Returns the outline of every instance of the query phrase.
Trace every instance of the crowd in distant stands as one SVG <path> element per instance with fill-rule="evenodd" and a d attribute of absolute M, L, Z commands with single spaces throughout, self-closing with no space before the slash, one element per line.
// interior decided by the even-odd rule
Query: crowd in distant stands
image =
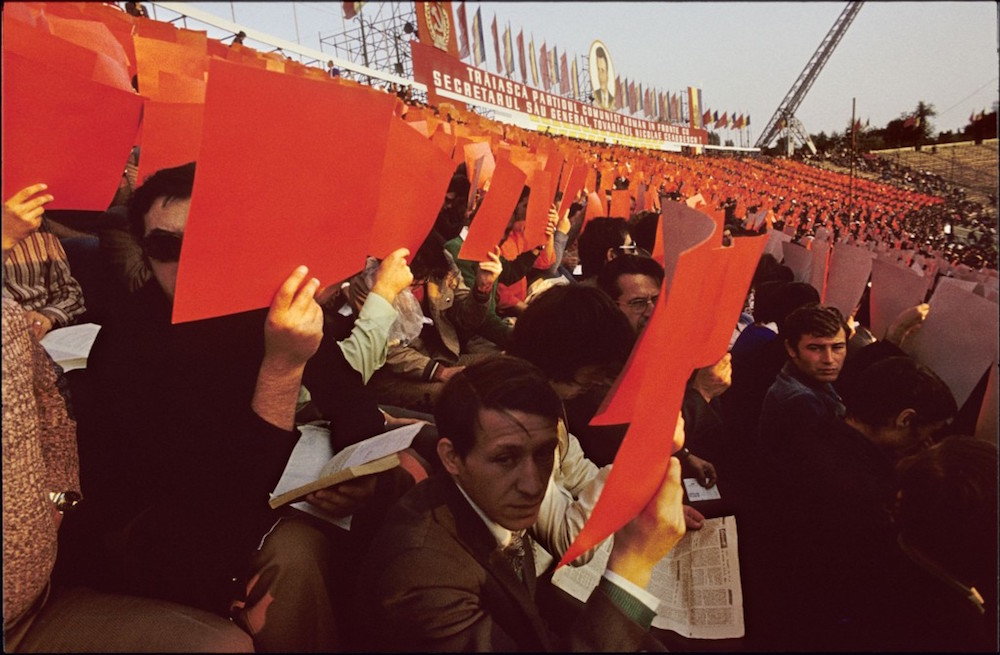
<path fill-rule="evenodd" d="M 557 194 L 537 244 L 524 235 L 531 188 L 524 185 L 499 244 L 481 260 L 458 257 L 484 199 L 465 164 L 457 164 L 431 231 L 415 253 L 403 248 L 363 264 L 348 280 L 318 280 L 304 265 L 287 272 L 267 308 L 188 323 L 170 322 L 198 163 L 161 169 L 140 182 L 127 177 L 108 212 L 81 220 L 44 209 L 54 198 L 43 179 L 3 200 L 4 648 L 14 652 L 225 652 L 659 650 L 678 635 L 651 628 L 660 601 L 648 588 L 656 563 L 708 520 L 680 480 L 722 489 L 728 513 L 737 514 L 746 621 L 742 650 L 995 650 L 997 646 L 997 447 L 975 435 L 986 384 L 960 404 L 943 379 L 904 350 L 932 310 L 924 301 L 903 310 L 877 339 L 866 324 L 867 306 L 845 317 L 771 254 L 759 259 L 727 347 L 709 366 L 684 371 L 683 402 L 658 435 L 673 457 L 648 464 L 658 479 L 639 515 L 614 532 L 606 569 L 588 601 L 578 603 L 552 584 L 551 571 L 584 528 L 612 474 L 629 425 L 590 425 L 672 288 L 655 241 L 665 203 L 702 197 L 705 212 L 720 213 L 726 233 L 712 235 L 721 244 L 781 229 L 805 245 L 823 229 L 831 241 L 942 259 L 935 275 L 997 269 L 996 217 L 931 178 L 871 182 L 785 159 L 716 157 L 559 140 L 598 173 L 561 213 Z M 294 506 L 271 507 L 268 501 L 294 451 L 318 432 L 334 452 L 405 425 L 416 434 L 390 469 L 309 492 Z M 39 344 L 47 332 L 88 320 L 102 326 L 84 368 L 65 372 Z M 391 87 L 415 111 L 490 130 L 517 147 L 548 140 L 452 107 L 428 106 Z M 979 225 L 981 237 L 957 251 L 943 223 Z M 631 191 L 631 210 L 608 216 L 612 189 Z M 717 309 L 706 305 L 694 320 L 711 333 Z M 678 374 L 669 362 L 653 362 L 662 378 Z M 591 561 L 593 548 L 569 565 Z"/>

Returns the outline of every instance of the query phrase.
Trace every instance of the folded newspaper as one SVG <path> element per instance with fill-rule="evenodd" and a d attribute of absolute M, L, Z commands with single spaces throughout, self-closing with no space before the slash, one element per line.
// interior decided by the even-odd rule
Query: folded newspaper
<path fill-rule="evenodd" d="M 739 638 L 745 636 L 742 589 L 739 566 L 737 534 L 735 516 L 708 519 L 700 530 L 688 532 L 672 551 L 654 567 L 648 591 L 661 600 L 652 625 L 657 628 L 670 630 L 684 637 L 698 639 L 716 639 Z M 551 579 L 554 584 L 582 602 L 586 601 L 597 586 L 605 569 L 614 539 L 607 539 L 598 549 L 592 560 L 582 567 L 562 566 Z"/>

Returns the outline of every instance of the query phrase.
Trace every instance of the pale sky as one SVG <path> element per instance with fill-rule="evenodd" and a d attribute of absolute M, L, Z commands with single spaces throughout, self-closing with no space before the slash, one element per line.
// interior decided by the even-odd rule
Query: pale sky
<path fill-rule="evenodd" d="M 845 7 L 845 2 L 588 2 L 467 2 L 469 28 L 477 8 L 482 8 L 488 71 L 495 65 L 489 27 L 495 14 L 501 31 L 509 22 L 513 37 L 523 28 L 526 45 L 533 34 L 536 50 L 544 42 L 577 57 L 587 54 L 591 41 L 600 40 L 609 48 L 616 74 L 661 90 L 680 91 L 690 85 L 701 87 L 703 108 L 752 116 L 751 135 L 754 142 Z M 998 98 L 998 3 L 986 2 L 865 2 L 796 113 L 810 133 L 843 131 L 850 121 L 852 98 L 856 98 L 857 116 L 877 128 L 913 109 L 920 99 L 934 106 L 939 115 L 931 121 L 937 131 L 959 130 L 966 125 L 971 112 L 989 111 Z M 199 9 L 310 48 L 331 51 L 329 46 L 320 47 L 319 36 L 330 37 L 357 23 L 343 20 L 340 2 L 198 2 Z M 363 10 L 367 16 L 378 11 L 377 3 L 367 2 Z M 166 21 L 177 15 L 160 7 L 158 18 Z M 191 29 L 205 28 L 190 22 Z"/>

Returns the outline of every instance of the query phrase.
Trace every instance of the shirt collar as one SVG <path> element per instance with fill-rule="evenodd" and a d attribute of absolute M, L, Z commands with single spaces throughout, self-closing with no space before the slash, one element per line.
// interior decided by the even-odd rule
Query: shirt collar
<path fill-rule="evenodd" d="M 482 520 L 495 538 L 499 546 L 503 548 L 509 544 L 515 533 L 507 529 L 490 519 L 469 496 L 460 485 L 456 479 L 455 484 L 469 504 Z M 523 536 L 524 531 L 518 533 Z"/>

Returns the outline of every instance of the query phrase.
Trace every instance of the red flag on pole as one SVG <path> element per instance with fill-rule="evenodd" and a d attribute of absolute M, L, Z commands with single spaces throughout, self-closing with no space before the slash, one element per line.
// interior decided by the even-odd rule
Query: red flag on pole
<path fill-rule="evenodd" d="M 523 30 L 520 30 L 517 39 L 517 45 L 519 57 L 519 64 L 522 80 L 524 84 L 528 84 L 526 61 L 523 34 Z"/>
<path fill-rule="evenodd" d="M 543 45 L 540 47 L 539 54 L 539 63 L 541 70 L 542 89 L 548 90 L 550 86 L 549 67 L 549 59 L 546 45 L 543 41 Z"/>
<path fill-rule="evenodd" d="M 470 53 L 465 2 L 463 0 L 457 11 L 459 31 L 458 29 L 459 47 L 459 58 L 464 59 L 468 57 Z"/>
<path fill-rule="evenodd" d="M 564 95 L 568 94 L 570 91 L 569 71 L 566 53 L 564 52 L 561 56 L 560 67 L 561 65 L 560 92 Z"/>
<path fill-rule="evenodd" d="M 491 30 L 495 48 L 496 65 L 496 69 L 499 74 L 503 74 L 503 64 L 501 56 L 499 35 L 498 32 L 498 28 L 496 16 L 495 15 L 491 25 Z"/>

